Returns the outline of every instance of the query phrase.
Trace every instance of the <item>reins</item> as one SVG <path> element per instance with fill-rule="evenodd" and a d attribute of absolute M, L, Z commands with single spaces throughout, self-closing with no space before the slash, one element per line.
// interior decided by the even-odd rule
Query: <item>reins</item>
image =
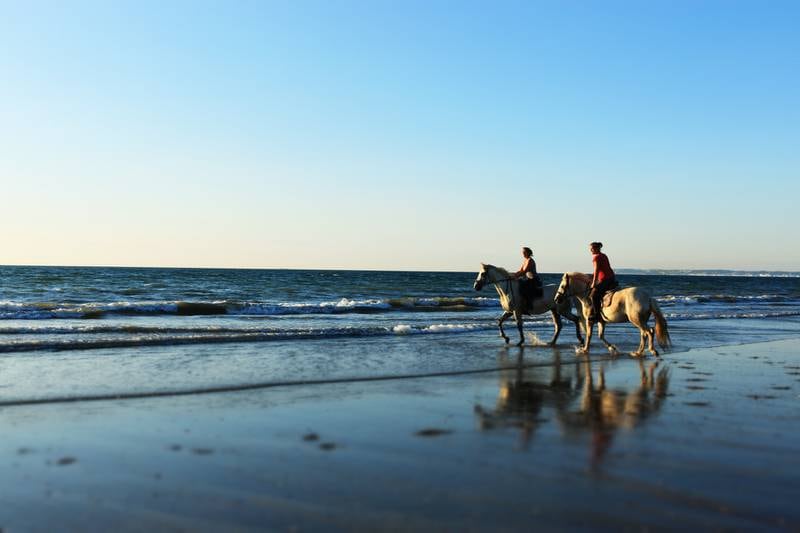
<path fill-rule="evenodd" d="M 575 297 L 582 298 L 587 296 L 591 292 L 591 288 L 589 285 L 582 294 L 577 293 L 573 291 L 570 285 L 570 278 L 568 274 L 565 274 L 566 278 L 566 285 L 569 292 L 565 291 L 564 296 L 567 297 Z"/>

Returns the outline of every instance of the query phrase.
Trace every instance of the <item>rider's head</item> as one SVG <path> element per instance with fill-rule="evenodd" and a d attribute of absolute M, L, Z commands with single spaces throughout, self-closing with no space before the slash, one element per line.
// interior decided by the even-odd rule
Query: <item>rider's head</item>
<path fill-rule="evenodd" d="M 532 255 L 532 250 L 528 247 L 523 247 L 522 250 L 522 255 L 526 258 L 531 257 Z"/>
<path fill-rule="evenodd" d="M 599 253 L 602 248 L 603 244 L 600 242 L 594 242 L 590 243 L 590 249 L 592 253 Z"/>

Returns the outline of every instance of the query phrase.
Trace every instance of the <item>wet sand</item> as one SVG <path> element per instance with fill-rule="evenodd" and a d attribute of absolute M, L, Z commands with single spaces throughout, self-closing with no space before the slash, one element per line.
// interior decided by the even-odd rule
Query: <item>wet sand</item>
<path fill-rule="evenodd" d="M 574 528 L 653 529 L 686 527 L 800 529 L 800 460 L 800 345 L 796 339 L 667 354 L 661 360 L 575 356 L 572 349 L 496 349 L 498 370 L 459 375 L 372 382 L 323 384 L 190 396 L 0 407 L 0 472 L 4 488 L 0 493 L 1 531 L 101 530 L 138 531 L 148 527 L 158 530 L 501 530 Z"/>

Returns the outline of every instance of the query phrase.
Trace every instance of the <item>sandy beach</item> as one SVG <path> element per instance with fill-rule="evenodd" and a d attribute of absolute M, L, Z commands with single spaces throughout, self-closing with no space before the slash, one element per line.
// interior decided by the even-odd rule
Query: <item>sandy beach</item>
<path fill-rule="evenodd" d="M 578 358 L 571 349 L 497 349 L 497 369 L 436 377 L 317 385 L 162 398 L 4 406 L 1 411 L 0 475 L 4 478 L 0 522 L 3 531 L 99 530 L 138 531 L 148 527 L 158 530 L 503 530 L 576 527 L 613 529 L 670 528 L 800 528 L 797 454 L 800 449 L 800 353 L 796 339 L 669 353 L 662 360 L 600 357 Z"/>

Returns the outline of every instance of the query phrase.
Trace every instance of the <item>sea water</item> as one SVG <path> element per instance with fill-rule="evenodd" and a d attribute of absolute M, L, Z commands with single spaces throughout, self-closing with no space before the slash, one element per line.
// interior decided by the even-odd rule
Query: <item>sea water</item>
<path fill-rule="evenodd" d="M 38 399 L 173 392 L 333 380 L 366 379 L 479 370 L 494 367 L 506 346 L 497 334 L 497 319 L 502 312 L 495 290 L 490 286 L 477 293 L 472 284 L 477 273 L 211 269 L 32 267 L 0 267 L 0 403 Z M 800 278 L 764 274 L 756 276 L 725 276 L 621 274 L 621 286 L 645 286 L 656 298 L 667 319 L 675 350 L 794 337 L 800 333 Z M 525 319 L 530 358 L 548 360 L 554 352 L 535 340 L 549 340 L 554 330 L 550 313 Z M 611 324 L 606 336 L 626 352 L 638 346 L 639 334 L 630 324 Z M 555 353 L 573 354 L 577 342 L 573 325 L 566 320 Z M 544 284 L 560 282 L 560 274 L 543 274 Z M 515 342 L 519 336 L 511 319 L 505 329 Z M 592 353 L 606 353 L 597 340 Z"/>

